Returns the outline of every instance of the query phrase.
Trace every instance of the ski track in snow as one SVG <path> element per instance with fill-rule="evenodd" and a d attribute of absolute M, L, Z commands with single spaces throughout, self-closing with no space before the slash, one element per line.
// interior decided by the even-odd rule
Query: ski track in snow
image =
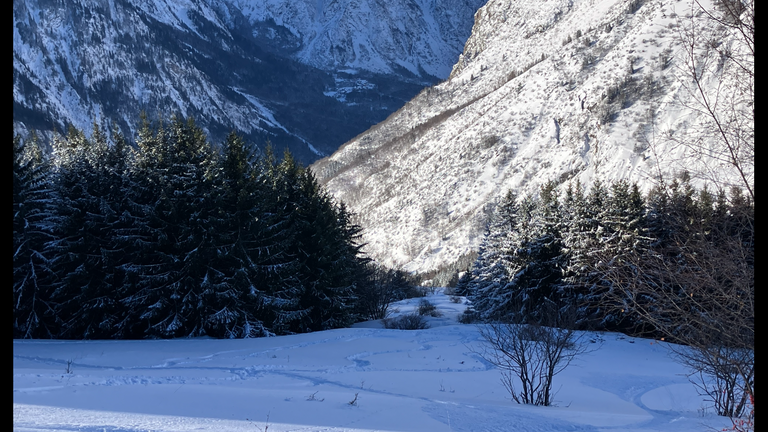
<path fill-rule="evenodd" d="M 728 426 L 727 419 L 701 413 L 702 400 L 659 344 L 612 334 L 597 336 L 605 341 L 600 349 L 580 359 L 555 379 L 556 396 L 553 408 L 514 404 L 500 383 L 498 370 L 474 353 L 481 343 L 476 327 L 455 323 L 462 309 L 439 293 L 428 297 L 445 315 L 439 318 L 427 318 L 433 328 L 415 331 L 382 329 L 380 322 L 361 323 L 354 328 L 272 338 L 241 340 L 190 339 L 154 341 L 14 341 L 14 431 L 26 432 L 243 431 L 297 432 L 442 431 L 458 432 L 547 431 L 686 431 L 700 431 L 702 426 L 719 428 Z M 419 304 L 413 299 L 397 303 L 393 316 L 412 312 Z"/>

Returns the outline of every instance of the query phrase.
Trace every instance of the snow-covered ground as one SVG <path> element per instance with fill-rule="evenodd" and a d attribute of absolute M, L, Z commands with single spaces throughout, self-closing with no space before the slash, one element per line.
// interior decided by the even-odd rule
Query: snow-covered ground
<path fill-rule="evenodd" d="M 686 377 L 684 369 L 670 359 L 663 343 L 610 333 L 592 335 L 603 341 L 598 350 L 585 355 L 554 379 L 555 407 L 520 406 L 512 401 L 499 380 L 499 372 L 472 352 L 483 343 L 475 326 L 458 324 L 456 318 L 465 306 L 438 292 L 428 297 L 444 314 L 439 318 L 429 318 L 431 329 L 414 331 L 384 329 L 378 321 L 357 324 L 354 328 L 272 338 L 237 340 L 192 339 L 139 341 L 65 341 L 15 340 L 13 344 L 13 431 L 39 431 L 132 432 L 143 431 L 304 431 L 351 432 L 374 431 L 579 431 L 676 432 L 718 430 L 731 426 L 729 419 L 716 416 Z M 394 304 L 395 315 L 411 312 L 419 304 L 416 298 Z"/>

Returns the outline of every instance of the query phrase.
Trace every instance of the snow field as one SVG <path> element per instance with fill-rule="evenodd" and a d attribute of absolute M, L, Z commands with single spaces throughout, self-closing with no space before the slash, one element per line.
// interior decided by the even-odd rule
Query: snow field
<path fill-rule="evenodd" d="M 65 341 L 15 340 L 13 344 L 13 410 L 15 431 L 137 432 L 142 431 L 326 431 L 330 432 L 399 431 L 697 431 L 730 426 L 729 419 L 713 416 L 684 375 L 684 369 L 669 358 L 662 343 L 610 333 L 592 335 L 595 341 L 603 340 L 598 350 L 583 356 L 555 379 L 555 407 L 522 406 L 512 402 L 499 380 L 499 372 L 473 353 L 482 343 L 475 326 L 458 324 L 456 318 L 466 305 L 452 302 L 441 290 L 427 297 L 444 315 L 427 318 L 432 328 L 416 331 L 383 329 L 380 321 L 360 323 L 353 328 L 271 338 L 237 340 L 191 339 L 131 341 Z M 410 299 L 393 304 L 392 317 L 415 311 L 420 299 Z"/>

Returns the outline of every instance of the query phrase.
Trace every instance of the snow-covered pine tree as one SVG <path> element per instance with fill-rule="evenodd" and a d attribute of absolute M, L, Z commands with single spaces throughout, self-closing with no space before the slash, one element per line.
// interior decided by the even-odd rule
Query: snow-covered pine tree
<path fill-rule="evenodd" d="M 469 287 L 472 280 L 472 266 L 467 271 L 463 272 L 458 279 L 456 285 L 453 289 L 453 294 L 457 296 L 467 296 L 471 293 Z M 474 260 L 471 265 L 474 266 Z"/>
<path fill-rule="evenodd" d="M 216 217 L 211 221 L 215 222 L 217 258 L 205 280 L 211 286 L 204 300 L 209 311 L 206 320 L 206 333 L 211 336 L 231 338 L 264 336 L 272 334 L 262 320 L 267 288 L 264 279 L 260 277 L 260 268 L 268 251 L 265 243 L 268 218 L 264 209 L 267 198 L 266 182 L 262 178 L 267 174 L 260 170 L 256 154 L 238 134 L 230 133 L 223 146 L 221 162 L 221 181 L 216 199 Z"/>
<path fill-rule="evenodd" d="M 326 191 L 320 187 L 311 171 L 300 166 L 287 151 L 281 162 L 274 171 L 276 189 L 273 196 L 277 198 L 277 212 L 280 216 L 276 223 L 282 231 L 276 235 L 281 240 L 279 244 L 293 261 L 285 262 L 284 257 L 272 296 L 285 301 L 280 308 L 276 326 L 292 332 L 315 331 L 352 324 L 354 308 L 354 285 L 357 280 L 365 277 L 364 266 L 365 261 L 359 255 L 360 228 L 351 222 L 351 216 L 343 205 L 336 205 Z"/>
<path fill-rule="evenodd" d="M 166 126 L 162 121 L 154 131 L 145 118 L 139 135 L 138 146 L 136 203 L 144 212 L 140 228 L 148 238 L 136 263 L 138 276 L 134 292 L 126 292 L 122 299 L 130 311 L 129 323 L 140 323 L 146 336 L 159 337 L 197 336 L 205 334 L 207 312 L 203 296 L 221 281 L 212 279 L 219 274 L 210 267 L 217 255 L 215 247 L 215 204 L 212 196 L 218 176 L 216 155 L 202 130 L 190 119 L 173 118 Z"/>
<path fill-rule="evenodd" d="M 56 166 L 55 181 L 57 222 L 56 239 L 48 244 L 55 257 L 54 262 L 58 278 L 53 295 L 57 313 L 62 322 L 60 338 L 108 338 L 115 333 L 117 323 L 121 320 L 121 308 L 110 279 L 114 266 L 110 261 L 110 255 L 113 250 L 113 230 L 119 221 L 121 210 L 115 206 L 120 202 L 122 178 L 109 163 L 121 164 L 114 156 L 110 158 L 110 148 L 102 128 L 95 122 L 90 139 L 82 132 L 71 127 L 66 138 L 56 140 L 54 144 Z"/>
<path fill-rule="evenodd" d="M 45 158 L 35 133 L 24 143 L 19 135 L 14 135 L 13 140 L 13 329 L 13 338 L 54 338 L 58 333 L 53 305 L 50 300 L 52 282 L 54 275 L 45 247 L 46 242 L 51 239 L 51 230 L 52 206 L 50 196 L 50 166 Z"/>
<path fill-rule="evenodd" d="M 514 293 L 514 300 L 509 303 L 520 309 L 507 318 L 512 322 L 535 322 L 542 323 L 548 316 L 553 307 L 557 310 L 562 306 L 561 293 L 562 278 L 567 262 L 567 257 L 562 238 L 563 222 L 558 196 L 557 186 L 552 180 L 542 186 L 534 206 L 530 214 L 530 222 L 519 230 L 522 236 L 513 255 L 513 266 L 516 270 L 512 276 L 508 289 Z"/>
<path fill-rule="evenodd" d="M 651 240 L 647 233 L 645 217 L 645 204 L 636 184 L 630 185 L 627 181 L 621 180 L 611 184 L 610 195 L 604 205 L 605 210 L 599 214 L 599 226 L 597 242 L 592 252 L 592 269 L 597 271 L 594 278 L 585 278 L 589 286 L 583 298 L 587 308 L 587 317 L 597 328 L 615 331 L 628 331 L 634 327 L 634 323 L 622 313 L 622 303 L 614 301 L 616 295 L 606 296 L 608 292 L 613 290 L 613 284 L 599 276 L 601 266 L 625 266 L 631 254 L 644 254 L 648 250 Z"/>
<path fill-rule="evenodd" d="M 301 273 L 302 261 L 297 246 L 297 239 L 300 234 L 300 221 L 297 211 L 301 204 L 300 177 L 303 169 L 293 158 L 289 151 L 285 153 L 282 160 L 278 163 L 269 145 L 261 162 L 268 193 L 267 200 L 264 204 L 264 216 L 268 222 L 263 233 L 265 253 L 259 266 L 261 270 L 260 275 L 266 286 L 265 304 L 268 315 L 265 319 L 272 331 L 278 334 L 306 331 L 306 327 L 300 324 L 307 321 L 309 311 L 299 303 L 303 290 Z"/>
<path fill-rule="evenodd" d="M 601 258 L 600 264 L 607 266 L 626 265 L 630 260 L 630 256 L 646 254 L 650 247 L 652 239 L 648 234 L 645 202 L 636 183 L 631 184 L 623 179 L 612 184 L 610 197 L 604 222 L 606 229 L 606 233 L 600 243 L 602 247 L 597 253 Z M 586 299 L 595 306 L 594 316 L 600 317 L 600 328 L 611 330 L 626 331 L 634 328 L 636 322 L 622 312 L 623 301 L 619 303 L 610 300 L 612 296 L 606 296 L 606 292 L 615 290 L 611 281 L 602 280 L 601 285 L 606 289 L 590 293 L 593 299 Z"/>
<path fill-rule="evenodd" d="M 633 325 L 622 312 L 622 305 L 616 301 L 616 295 L 605 296 L 612 288 L 612 283 L 601 276 L 604 272 L 601 267 L 625 265 L 626 255 L 649 247 L 650 240 L 646 233 L 645 208 L 642 196 L 636 184 L 632 185 L 622 180 L 613 183 L 608 190 L 599 179 L 593 185 L 587 197 L 583 200 L 578 193 L 573 193 L 573 205 L 576 210 L 572 212 L 564 234 L 565 244 L 569 252 L 568 266 L 563 291 L 568 303 L 577 306 L 579 325 L 589 328 L 625 331 Z"/>
<path fill-rule="evenodd" d="M 370 260 L 361 253 L 362 244 L 361 239 L 362 228 L 352 221 L 353 216 L 344 203 L 336 203 L 328 193 L 318 185 L 310 170 L 307 170 L 305 180 L 308 190 L 316 190 L 315 194 L 318 207 L 316 219 L 310 226 L 320 253 L 311 262 L 313 269 L 313 283 L 316 288 L 315 307 L 311 314 L 318 330 L 350 326 L 356 320 L 355 309 L 357 300 L 356 291 L 357 284 L 365 283 L 368 275 L 366 265 Z"/>
<path fill-rule="evenodd" d="M 510 189 L 497 207 L 491 221 L 488 225 L 474 263 L 467 281 L 461 283 L 466 285 L 465 291 L 477 318 L 483 320 L 497 320 L 502 319 L 511 311 L 505 310 L 512 293 L 505 289 L 511 279 L 511 256 L 517 246 L 511 242 L 515 239 L 519 239 L 519 225 L 521 217 L 526 218 L 528 213 L 520 215 L 520 208 L 517 202 L 517 195 Z M 531 200 L 527 199 L 522 206 L 527 210 Z"/>
<path fill-rule="evenodd" d="M 590 234 L 592 218 L 589 217 L 587 202 L 581 182 L 577 180 L 575 184 L 570 182 L 566 189 L 561 205 L 561 212 L 563 216 L 563 227 L 562 234 L 564 250 L 567 259 L 561 286 L 561 295 L 564 302 L 576 307 L 577 315 L 577 325 L 583 325 L 586 314 L 582 300 L 584 279 L 589 276 L 590 251 L 589 247 L 593 242 Z"/>
<path fill-rule="evenodd" d="M 125 138 L 117 129 L 112 132 L 112 141 L 106 155 L 106 166 L 108 173 L 108 197 L 113 213 L 110 218 L 109 237 L 109 247 L 101 252 L 105 267 L 105 282 L 114 292 L 114 296 L 119 302 L 114 315 L 119 321 L 112 323 L 112 332 L 109 337 L 120 339 L 143 337 L 143 332 L 137 331 L 137 326 L 132 325 L 124 300 L 125 293 L 132 292 L 138 280 L 138 273 L 136 264 L 144 250 L 148 237 L 143 230 L 144 208 L 134 201 L 138 188 L 134 171 L 136 162 L 134 149 L 127 143 Z"/>
<path fill-rule="evenodd" d="M 600 180 L 596 179 L 593 183 L 588 194 L 584 196 L 579 183 L 575 185 L 573 190 L 568 188 L 564 202 L 564 212 L 567 216 L 563 236 L 565 246 L 568 252 L 568 262 L 563 283 L 562 294 L 568 303 L 577 307 L 579 326 L 591 326 L 593 322 L 592 311 L 594 307 L 587 299 L 599 281 L 599 275 L 595 270 L 596 257 L 595 252 L 599 247 L 600 238 L 605 228 L 602 219 L 608 199 L 608 191 Z"/>

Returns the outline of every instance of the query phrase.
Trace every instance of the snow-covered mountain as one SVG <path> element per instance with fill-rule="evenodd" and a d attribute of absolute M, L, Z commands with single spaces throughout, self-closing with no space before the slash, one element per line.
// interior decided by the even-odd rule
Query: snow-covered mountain
<path fill-rule="evenodd" d="M 282 49 L 294 51 L 294 57 L 302 62 L 325 70 L 336 71 L 343 67 L 377 73 L 402 75 L 409 73 L 415 77 L 447 77 L 472 28 L 472 17 L 477 9 L 484 4 L 484 0 L 298 0 L 293 1 L 277 0 L 258 1 L 248 0 L 220 0 L 217 4 L 220 10 L 234 7 L 244 15 L 252 26 L 256 37 L 281 40 Z"/>
<path fill-rule="evenodd" d="M 448 80 L 425 90 L 389 118 L 342 146 L 335 154 L 312 165 L 321 182 L 360 216 L 369 255 L 385 264 L 423 273 L 455 262 L 479 245 L 485 226 L 497 200 L 511 187 L 521 195 L 534 191 L 550 179 L 564 184 L 578 179 L 587 187 L 595 177 L 609 182 L 621 178 L 639 182 L 644 190 L 651 188 L 660 174 L 670 175 L 684 169 L 692 171 L 699 184 L 715 180 L 719 186 L 754 184 L 754 90 L 754 43 L 724 22 L 719 24 L 693 3 L 667 0 L 552 0 L 530 1 L 491 0 L 475 14 L 474 30 Z M 722 147 L 723 137 L 709 115 L 710 109 L 731 132 L 732 148 Z M 717 15 L 723 2 L 700 1 L 706 10 Z M 745 21 L 754 23 L 753 2 L 751 7 L 737 9 Z M 696 82 L 690 73 L 691 60 L 695 60 Z M 741 172 L 734 169 L 734 159 L 741 161 Z"/>
<path fill-rule="evenodd" d="M 342 0 L 334 1 L 312 0 L 75 0 L 64 2 L 49 0 L 21 0 L 13 4 L 14 58 L 14 123 L 17 130 L 62 131 L 68 123 L 89 131 L 93 120 L 101 117 L 117 123 L 127 135 L 132 136 L 142 110 L 154 117 L 157 113 L 193 115 L 215 141 L 236 128 L 258 145 L 269 140 L 278 147 L 288 146 L 300 160 L 310 162 L 337 149 L 339 145 L 389 115 L 425 86 L 447 77 L 471 30 L 473 14 L 485 0 L 453 0 L 440 3 L 426 0 Z"/>

